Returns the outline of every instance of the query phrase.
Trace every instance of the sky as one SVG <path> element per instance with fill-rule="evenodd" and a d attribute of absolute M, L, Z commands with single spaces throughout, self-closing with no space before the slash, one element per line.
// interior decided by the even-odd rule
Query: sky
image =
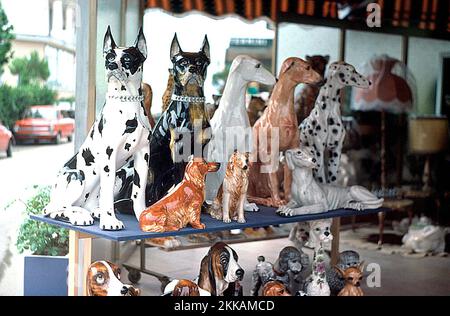
<path fill-rule="evenodd" d="M 149 56 L 144 67 L 144 81 L 152 86 L 154 96 L 152 109 L 152 113 L 159 113 L 161 108 L 161 99 L 167 84 L 168 70 L 172 65 L 169 58 L 170 44 L 176 31 L 181 48 L 185 51 L 199 51 L 206 33 L 210 44 L 211 56 L 211 63 L 208 69 L 208 74 L 205 86 L 205 96 L 208 102 L 212 102 L 212 94 L 216 93 L 212 83 L 212 75 L 224 69 L 226 50 L 229 46 L 230 38 L 252 38 L 273 39 L 274 31 L 269 29 L 266 20 L 260 20 L 253 23 L 248 23 L 237 17 L 227 17 L 223 19 L 213 19 L 207 16 L 197 13 L 186 15 L 181 18 L 165 13 L 158 9 L 146 10 L 144 17 L 144 31 L 147 41 Z"/>

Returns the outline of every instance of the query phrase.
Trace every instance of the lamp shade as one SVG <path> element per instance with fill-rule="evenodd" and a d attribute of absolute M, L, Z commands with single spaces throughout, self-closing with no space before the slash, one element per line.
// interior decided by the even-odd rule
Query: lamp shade
<path fill-rule="evenodd" d="M 408 68 L 403 62 L 385 55 L 372 57 L 362 68 L 361 73 L 366 76 L 372 83 L 369 89 L 355 89 L 353 96 L 352 109 L 359 111 L 384 111 L 397 114 L 410 112 L 414 108 L 415 95 L 416 91 L 415 80 Z"/>
<path fill-rule="evenodd" d="M 418 154 L 435 154 L 443 151 L 447 148 L 448 142 L 449 127 L 447 118 L 434 116 L 423 116 L 421 117 L 411 117 L 409 123 L 409 144 L 411 152 Z"/>

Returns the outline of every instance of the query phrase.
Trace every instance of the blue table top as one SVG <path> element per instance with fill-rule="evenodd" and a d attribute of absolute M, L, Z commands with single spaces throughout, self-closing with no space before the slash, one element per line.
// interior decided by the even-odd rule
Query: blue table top
<path fill-rule="evenodd" d="M 32 219 L 87 234 L 93 236 L 115 241 L 124 241 L 175 236 L 231 230 L 234 229 L 242 229 L 250 227 L 262 227 L 274 225 L 302 222 L 330 218 L 357 216 L 380 213 L 390 210 L 385 208 L 364 211 L 346 210 L 342 209 L 313 215 L 307 215 L 285 218 L 277 215 L 274 208 L 260 206 L 260 212 L 245 212 L 246 224 L 240 224 L 234 221 L 228 224 L 214 219 L 208 214 L 202 214 L 202 222 L 206 225 L 206 229 L 200 230 L 189 227 L 174 232 L 152 233 L 142 232 L 139 227 L 137 219 L 132 215 L 128 215 L 118 214 L 117 217 L 125 224 L 125 229 L 118 231 L 104 231 L 99 228 L 97 220 L 92 226 L 74 226 L 69 223 L 56 220 L 40 215 L 30 215 Z"/>

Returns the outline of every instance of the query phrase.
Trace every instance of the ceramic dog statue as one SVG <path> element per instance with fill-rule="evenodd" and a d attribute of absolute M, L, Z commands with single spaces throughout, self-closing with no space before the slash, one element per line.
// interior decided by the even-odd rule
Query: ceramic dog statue
<path fill-rule="evenodd" d="M 336 266 L 335 268 L 339 273 L 345 281 L 345 285 L 343 289 L 339 292 L 338 296 L 365 296 L 360 286 L 361 281 L 363 278 L 363 269 L 364 263 L 362 262 L 359 266 L 355 267 L 350 267 L 344 270 Z"/>
<path fill-rule="evenodd" d="M 202 259 L 200 269 L 198 284 L 200 288 L 208 292 L 213 296 L 223 296 L 229 287 L 234 287 L 234 283 L 242 280 L 244 275 L 244 271 L 238 263 L 238 255 L 233 249 L 223 242 L 218 242 L 211 247 L 207 255 Z"/>
<path fill-rule="evenodd" d="M 207 185 L 206 200 L 211 201 L 215 198 L 220 187 L 225 177 L 226 169 L 226 164 L 235 150 L 242 152 L 250 152 L 252 149 L 252 134 L 248 116 L 246 110 L 246 88 L 249 82 L 255 81 L 263 84 L 270 85 L 275 84 L 275 78 L 269 71 L 264 68 L 260 62 L 246 55 L 239 55 L 233 61 L 219 106 L 211 120 L 211 130 L 212 138 L 208 145 L 208 161 L 213 161 L 223 163 L 222 168 L 216 173 L 207 176 Z M 244 209 L 247 211 L 258 211 L 256 204 L 251 204 L 245 201 Z"/>
<path fill-rule="evenodd" d="M 210 293 L 198 287 L 196 283 L 189 280 L 184 279 L 180 280 L 173 280 L 165 287 L 164 291 L 163 296 L 211 296 Z"/>
<path fill-rule="evenodd" d="M 289 291 L 283 283 L 278 281 L 268 281 L 264 286 L 262 292 L 262 296 L 267 297 L 267 296 L 271 297 L 282 296 L 292 296 Z"/>
<path fill-rule="evenodd" d="M 286 151 L 286 164 L 293 172 L 292 195 L 292 200 L 286 205 L 281 207 L 277 210 L 277 214 L 287 217 L 310 214 L 322 213 L 341 208 L 356 209 L 354 210 L 376 209 L 382 206 L 384 199 L 379 199 L 368 190 L 359 186 L 345 187 L 343 188 L 331 185 L 317 183 L 313 177 L 313 169 L 317 167 L 317 161 L 312 151 L 305 148 L 298 148 Z"/>
<path fill-rule="evenodd" d="M 245 223 L 244 208 L 248 185 L 248 175 L 249 153 L 245 153 L 245 154 L 235 151 L 231 157 L 227 167 L 225 177 L 223 183 L 219 189 L 218 193 L 210 209 L 211 216 L 216 219 L 221 220 L 226 223 L 230 223 L 232 219 L 236 220 L 240 223 Z"/>
<path fill-rule="evenodd" d="M 216 163 L 208 163 L 202 158 L 197 158 L 191 157 L 186 169 L 185 175 L 183 181 L 169 191 L 167 195 L 144 211 L 139 218 L 139 224 L 142 231 L 149 232 L 160 232 L 175 231 L 185 227 L 189 224 L 196 229 L 204 229 L 205 225 L 200 222 L 200 214 L 205 195 L 205 177 L 208 172 L 216 172 L 220 165 Z"/>
<path fill-rule="evenodd" d="M 340 253 L 338 262 L 335 266 L 343 271 L 349 268 L 353 267 L 357 267 L 361 265 L 360 256 L 356 251 L 351 250 L 347 250 Z M 345 284 L 345 280 L 339 272 L 335 268 L 327 269 L 327 280 L 330 287 L 331 293 L 332 295 L 336 295 L 344 288 Z"/>
<path fill-rule="evenodd" d="M 151 128 L 143 102 L 142 79 L 143 64 L 147 56 L 146 40 L 141 28 L 134 46 L 124 48 L 116 46 L 109 27 L 104 38 L 103 50 L 105 61 L 108 89 L 105 104 L 100 116 L 91 128 L 86 139 L 75 156 L 68 161 L 60 172 L 51 194 L 50 203 L 46 206 L 44 211 L 47 216 L 67 220 L 74 225 L 84 226 L 93 224 L 93 217 L 100 218 L 100 228 L 106 230 L 119 230 L 124 228 L 123 223 L 116 218 L 114 211 L 114 194 L 116 182 L 116 171 L 126 164 L 130 159 L 134 159 L 131 194 L 134 213 L 138 219 L 145 206 L 145 188 L 147 181 L 147 164 L 149 157 L 148 140 L 151 134 Z"/>
<path fill-rule="evenodd" d="M 247 112 L 248 114 L 250 125 L 251 126 L 253 127 L 257 121 L 262 115 L 263 114 L 266 107 L 266 101 L 264 101 L 261 97 L 253 96 L 252 96 L 248 106 Z"/>
<path fill-rule="evenodd" d="M 183 179 L 188 157 L 192 154 L 196 157 L 201 157 L 204 149 L 209 140 L 206 136 L 205 130 L 209 129 L 209 121 L 204 109 L 205 98 L 203 89 L 208 67 L 210 60 L 210 48 L 206 35 L 200 52 L 184 52 L 181 48 L 175 33 L 170 50 L 170 57 L 173 64 L 172 71 L 174 85 L 170 103 L 167 110 L 163 112 L 154 129 L 150 140 L 149 181 L 146 192 L 147 205 L 152 205 L 161 199 L 173 185 L 180 183 Z M 199 135 L 194 133 L 195 126 L 198 126 Z"/>
<path fill-rule="evenodd" d="M 300 134 L 300 138 L 302 146 L 311 147 L 317 165 L 314 168 L 314 177 L 320 183 L 335 183 L 338 178 L 338 173 L 342 149 L 346 133 L 342 120 L 340 108 L 341 104 L 341 90 L 347 86 L 362 88 L 369 88 L 371 82 L 366 78 L 357 72 L 353 66 L 343 62 L 337 62 L 330 65 L 327 77 L 324 84 L 321 88 L 314 107 L 310 114 L 299 126 Z"/>
<path fill-rule="evenodd" d="M 87 296 L 140 296 L 140 290 L 130 285 L 123 284 L 120 280 L 120 274 L 121 272 L 118 266 L 106 261 L 96 261 L 89 266 L 87 275 L 86 276 Z"/>
<path fill-rule="evenodd" d="M 411 252 L 427 254 L 427 253 L 436 254 L 445 253 L 445 241 L 446 231 L 442 228 L 438 226 L 431 225 L 427 225 L 423 227 L 419 227 L 412 225 L 409 229 L 407 234 L 403 236 L 402 240 L 403 244 L 402 247 L 410 251 Z"/>
<path fill-rule="evenodd" d="M 319 220 L 310 222 L 310 241 L 314 248 L 314 256 L 311 275 L 305 283 L 305 291 L 308 296 L 330 296 L 331 292 L 326 275 L 326 255 L 324 246 L 332 241 L 333 237 L 331 233 L 331 225 L 332 221 L 329 219 L 324 220 Z"/>
<path fill-rule="evenodd" d="M 285 60 L 282 65 L 279 76 L 279 79 L 274 88 L 266 109 L 261 117 L 253 127 L 253 140 L 252 161 L 248 196 L 250 200 L 264 205 L 278 207 L 285 204 L 280 194 L 280 180 L 277 175 L 280 153 L 292 148 L 298 147 L 299 141 L 298 125 L 294 107 L 294 90 L 297 85 L 301 83 L 316 83 L 322 80 L 322 77 L 316 72 L 312 68 L 308 63 L 301 59 L 292 57 Z M 284 177 L 284 199 L 288 201 L 290 198 L 291 182 L 291 171 L 285 168 Z"/>

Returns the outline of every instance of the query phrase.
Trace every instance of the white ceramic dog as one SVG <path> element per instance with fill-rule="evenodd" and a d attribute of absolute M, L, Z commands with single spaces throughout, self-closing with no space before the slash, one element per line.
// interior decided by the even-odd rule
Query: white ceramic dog
<path fill-rule="evenodd" d="M 218 108 L 210 122 L 212 137 L 208 145 L 208 161 L 218 162 L 223 164 L 217 173 L 207 175 L 206 186 L 206 200 L 211 201 L 216 197 L 218 190 L 224 179 L 226 171 L 226 164 L 235 150 L 242 152 L 251 152 L 252 148 L 252 133 L 246 107 L 245 95 L 248 82 L 259 82 L 266 85 L 271 85 L 275 84 L 275 78 L 269 71 L 264 68 L 260 62 L 248 56 L 240 55 L 235 58 L 231 66 L 226 85 Z M 243 208 L 247 211 L 258 211 L 257 205 L 246 201 Z"/>
<path fill-rule="evenodd" d="M 410 226 L 408 233 L 404 236 L 402 240 L 404 248 L 416 253 L 428 253 L 437 254 L 445 252 L 445 237 L 446 233 L 445 230 L 440 227 L 432 225 L 428 225 L 424 227 L 418 227 Z"/>
<path fill-rule="evenodd" d="M 281 207 L 276 211 L 279 215 L 287 217 L 309 214 L 321 213 L 341 208 L 356 209 L 354 210 L 376 209 L 382 206 L 384 199 L 378 198 L 365 188 L 359 186 L 345 187 L 343 188 L 331 185 L 317 183 L 314 178 L 312 171 L 316 166 L 317 162 L 313 155 L 313 152 L 305 148 L 299 148 L 286 151 L 286 162 L 288 167 L 293 171 L 292 194 L 292 200 L 286 205 Z"/>

